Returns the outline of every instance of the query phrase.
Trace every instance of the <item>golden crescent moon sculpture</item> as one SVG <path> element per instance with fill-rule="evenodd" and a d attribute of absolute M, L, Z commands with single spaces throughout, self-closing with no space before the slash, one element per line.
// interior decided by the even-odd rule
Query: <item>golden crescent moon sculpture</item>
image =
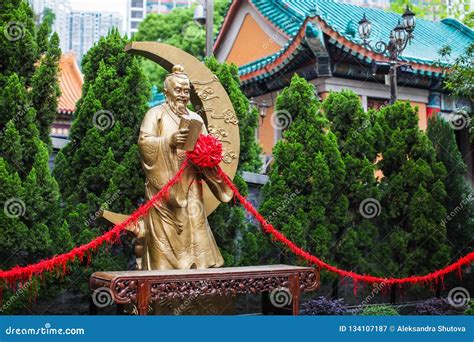
<path fill-rule="evenodd" d="M 240 139 L 238 121 L 234 108 L 226 91 L 216 76 L 203 63 L 193 56 L 180 49 L 170 45 L 156 42 L 132 42 L 125 47 L 125 51 L 142 56 L 153 61 L 171 73 L 173 65 L 179 64 L 184 67 L 192 85 L 191 100 L 195 110 L 202 116 L 209 133 L 221 141 L 223 146 L 223 160 L 220 166 L 232 180 L 237 170 L 240 151 Z M 206 184 L 204 190 L 204 202 L 207 216 L 214 211 L 220 203 L 214 196 Z"/>

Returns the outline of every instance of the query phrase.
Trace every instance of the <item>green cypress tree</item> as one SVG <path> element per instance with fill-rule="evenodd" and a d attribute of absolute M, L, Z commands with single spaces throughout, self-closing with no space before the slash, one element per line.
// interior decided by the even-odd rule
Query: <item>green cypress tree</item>
<path fill-rule="evenodd" d="M 45 57 L 40 61 L 32 10 L 26 1 L 14 0 L 5 0 L 0 7 L 0 53 L 2 57 L 0 63 L 0 142 L 0 186 L 2 190 L 0 197 L 0 203 L 3 207 L 0 213 L 2 225 L 0 241 L 0 257 L 3 269 L 36 262 L 72 246 L 72 242 L 66 225 L 60 226 L 62 213 L 60 206 L 59 190 L 56 181 L 50 174 L 48 148 L 40 137 L 40 127 L 47 137 L 50 125 L 42 125 L 43 114 L 48 110 L 55 114 L 55 103 L 57 80 L 52 74 L 57 73 L 57 62 L 53 56 L 59 58 L 60 52 L 57 48 L 57 37 L 52 39 L 51 49 L 47 51 Z M 39 296 L 54 295 L 58 281 L 52 282 L 50 276 L 46 275 L 44 286 L 37 290 Z M 28 303 L 20 299 L 16 308 L 12 307 L 9 312 L 16 312 Z M 31 280 L 32 287 L 39 287 L 38 282 Z M 8 296 L 12 292 L 8 290 L 3 295 Z M 40 113 L 37 118 L 36 106 Z"/>
<path fill-rule="evenodd" d="M 25 194 L 19 174 L 10 172 L 8 165 L 4 158 L 0 158 L 0 186 L 2 190 L 0 193 L 0 203 L 4 204 L 0 213 L 0 217 L 2 224 L 2 228 L 0 231 L 0 257 L 2 261 L 2 268 L 7 268 L 15 265 L 23 261 L 16 255 L 20 251 L 27 251 L 27 246 L 26 242 L 29 236 L 29 230 L 25 223 L 19 218 L 26 210 L 23 199 Z"/>
<path fill-rule="evenodd" d="M 380 198 L 375 175 L 375 162 L 377 155 L 377 138 L 381 134 L 379 126 L 374 122 L 374 112 L 364 112 L 358 95 L 349 90 L 338 93 L 332 91 L 322 104 L 324 112 L 331 123 L 331 130 L 336 135 L 341 153 L 346 169 L 346 175 L 344 193 L 348 200 L 349 206 L 347 225 L 339 229 L 336 238 L 335 259 L 343 268 L 352 269 L 364 273 L 371 273 L 373 260 L 366 257 L 377 243 L 378 230 L 375 224 L 375 215 L 362 215 L 360 211 L 361 204 L 368 200 L 376 203 Z"/>
<path fill-rule="evenodd" d="M 446 167 L 436 159 L 436 152 L 426 134 L 418 129 L 418 116 L 415 109 L 408 103 L 399 102 L 394 105 L 381 108 L 377 120 L 383 132 L 381 153 L 384 157 L 376 164 L 384 175 L 380 185 L 382 193 L 381 206 L 382 210 L 378 221 L 382 242 L 378 251 L 378 256 L 380 271 L 387 276 L 404 277 L 416 274 L 425 274 L 444 266 L 448 260 L 451 252 L 447 240 L 446 227 L 440 224 L 447 214 L 445 206 L 446 190 L 443 182 L 446 176 Z M 392 290 L 392 302 L 395 296 Z"/>
<path fill-rule="evenodd" d="M 25 201 L 28 210 L 24 218 L 28 226 L 33 226 L 36 224 L 44 224 L 53 228 L 60 224 L 61 220 L 59 216 L 58 210 L 60 202 L 58 184 L 50 172 L 48 163 L 49 159 L 48 151 L 44 143 L 41 142 L 37 136 L 33 139 L 38 148 L 33 165 L 24 182 L 25 192 L 28 196 Z"/>
<path fill-rule="evenodd" d="M 38 52 L 41 54 L 46 53 L 49 47 L 49 40 L 52 33 L 52 26 L 55 20 L 55 15 L 53 11 L 49 8 L 45 8 L 43 12 L 43 19 L 37 30 L 37 38 Z"/>
<path fill-rule="evenodd" d="M 299 246 L 329 261 L 334 261 L 335 243 L 339 230 L 347 225 L 348 200 L 342 190 L 346 176 L 346 169 L 338 148 L 336 135 L 329 130 L 330 124 L 321 110 L 312 85 L 298 75 L 294 75 L 289 86 L 283 90 L 276 100 L 276 111 L 292 116 L 292 123 L 283 134 L 283 139 L 277 143 L 273 151 L 274 161 L 269 175 L 270 179 L 264 188 L 264 199 L 260 211 L 278 229 Z M 290 261 L 295 259 L 289 255 Z M 268 261 L 281 261 L 273 259 Z"/>
<path fill-rule="evenodd" d="M 103 37 L 86 55 L 83 60 L 84 79 L 83 94 L 77 105 L 76 116 L 72 124 L 70 135 L 72 143 L 66 146 L 58 155 L 54 172 L 60 185 L 62 193 L 67 203 L 74 206 L 80 203 L 86 203 L 91 206 L 91 213 L 95 212 L 107 198 L 109 185 L 113 182 L 122 194 L 113 204 L 112 209 L 121 212 L 130 211 L 137 207 L 144 195 L 132 187 L 143 182 L 143 176 L 136 150 L 136 143 L 140 124 L 144 114 L 147 110 L 147 101 L 149 94 L 149 88 L 141 70 L 137 58 L 125 52 L 126 39 L 122 38 L 117 30 L 112 30 L 107 37 Z M 125 199 L 131 202 L 127 206 Z M 124 182 L 127 176 L 129 181 Z"/>
<path fill-rule="evenodd" d="M 3 2 L 0 11 L 0 24 L 2 32 L 0 39 L 0 50 L 2 54 L 0 66 L 0 143 L 1 179 L 3 192 L 1 202 L 4 207 L 2 219 L 6 245 L 1 249 L 6 256 L 3 267 L 10 267 L 15 265 L 36 262 L 39 258 L 49 257 L 54 250 L 55 241 L 51 237 L 51 232 L 61 220 L 61 215 L 58 185 L 50 173 L 48 166 L 49 157 L 47 148 L 40 139 L 36 111 L 32 103 L 30 90 L 36 76 L 32 76 L 43 68 L 34 66 L 38 59 L 35 29 L 32 10 L 25 1 L 8 0 Z M 56 79 L 51 78 L 44 85 L 45 89 L 58 87 Z"/>
<path fill-rule="evenodd" d="M 15 72 L 9 76 L 0 75 L 0 95 L 2 99 L 0 103 L 0 128 L 2 131 L 6 129 L 7 124 L 11 121 L 10 125 L 14 125 L 20 137 L 20 141 L 23 149 L 21 159 L 19 163 L 13 164 L 17 157 L 17 152 L 14 150 L 12 155 L 5 153 L 9 148 L 8 146 L 9 142 L 2 138 L 2 155 L 8 162 L 12 168 L 19 172 L 22 179 L 26 176 L 33 165 L 35 156 L 38 148 L 34 138 L 39 135 L 38 129 L 35 121 L 36 113 L 31 104 L 25 85 Z"/>
<path fill-rule="evenodd" d="M 474 206 L 472 202 L 472 190 L 465 178 L 466 176 L 467 167 L 457 146 L 454 131 L 442 118 L 433 118 L 429 121 L 427 133 L 435 149 L 437 157 L 445 166 L 447 173 L 444 179 L 444 183 L 447 194 L 445 204 L 448 216 L 439 223 L 446 226 L 448 239 L 453 245 L 453 258 L 457 258 L 466 254 L 472 250 L 470 243 L 474 236 Z"/>
<path fill-rule="evenodd" d="M 68 252 L 74 248 L 74 243 L 69 229 L 69 225 L 67 221 L 63 220 L 62 224 L 55 225 L 50 231 L 50 235 L 54 243 L 53 249 L 55 254 L 59 254 Z"/>
<path fill-rule="evenodd" d="M 38 49 L 36 39 L 36 32 L 33 12 L 26 0 L 3 0 L 0 9 L 0 47 L 0 73 L 4 75 L 18 74 L 19 77 L 25 78 L 28 86 L 35 69 L 34 65 L 38 58 Z"/>
<path fill-rule="evenodd" d="M 84 74 L 83 96 L 77 103 L 75 116 L 70 133 L 71 142 L 60 151 L 56 159 L 54 173 L 60 185 L 61 192 L 65 201 L 68 225 L 77 245 L 88 242 L 108 229 L 97 218 L 101 210 L 106 209 L 122 213 L 132 213 L 143 201 L 143 174 L 136 144 L 141 121 L 148 108 L 147 101 L 149 97 L 150 89 L 137 58 L 123 50 L 128 41 L 121 36 L 117 30 L 113 29 L 95 45 L 83 58 L 82 67 Z M 130 245 L 112 248 L 112 254 L 104 247 L 93 257 L 91 268 L 78 270 L 86 278 L 93 270 L 126 269 L 126 256 L 122 252 L 123 248 L 131 254 Z M 79 284 L 80 288 L 87 294 L 87 285 Z"/>
<path fill-rule="evenodd" d="M 9 162 L 8 164 L 4 159 L 5 167 L 8 167 L 10 173 L 15 173 L 18 165 L 19 166 L 22 164 L 24 147 L 21 143 L 21 138 L 19 133 L 15 126 L 14 121 L 10 119 L 4 128 L 3 134 L 0 134 L 0 145 L 4 148 L 2 152 L 2 156 L 8 156 Z"/>
<path fill-rule="evenodd" d="M 31 95 L 33 105 L 36 110 L 36 119 L 39 130 L 41 140 L 50 146 L 51 142 L 49 135 L 51 130 L 51 126 L 56 115 L 58 106 L 58 98 L 60 95 L 60 90 L 58 82 L 59 62 L 61 55 L 61 51 L 59 47 L 59 36 L 55 32 L 49 41 L 44 55 L 41 59 L 40 64 L 33 75 Z"/>
<path fill-rule="evenodd" d="M 1 127 L 0 142 L 0 157 L 4 164 L 6 183 L 16 182 L 20 180 L 21 188 L 16 195 L 13 191 L 10 198 L 4 198 L 3 204 L 5 208 L 9 202 L 17 203 L 17 208 L 21 208 L 21 215 L 14 215 L 7 220 L 14 227 L 22 226 L 27 227 L 28 231 L 26 238 L 23 236 L 22 229 L 18 229 L 19 239 L 23 239 L 22 247 L 22 255 L 20 259 L 13 258 L 9 259 L 9 266 L 27 262 L 31 263 L 49 255 L 52 250 L 53 242 L 50 238 L 49 229 L 54 227 L 59 222 L 61 216 L 58 185 L 50 173 L 48 166 L 48 152 L 46 147 L 39 137 L 39 133 L 35 121 L 35 111 L 31 104 L 26 88 L 15 73 L 7 77 L 0 74 L 0 81 L 2 85 L 0 96 L 3 100 L 0 106 Z M 14 255 L 14 250 L 4 251 Z"/>

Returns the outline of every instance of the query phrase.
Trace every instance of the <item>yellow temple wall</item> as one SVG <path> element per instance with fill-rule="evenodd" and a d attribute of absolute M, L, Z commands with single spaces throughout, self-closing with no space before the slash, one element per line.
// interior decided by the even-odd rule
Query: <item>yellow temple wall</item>
<path fill-rule="evenodd" d="M 239 66 L 252 62 L 259 59 L 274 54 L 282 48 L 276 42 L 261 29 L 257 22 L 253 19 L 251 15 L 247 14 L 231 49 L 229 54 L 226 59 L 226 62 L 230 63 L 234 63 Z"/>

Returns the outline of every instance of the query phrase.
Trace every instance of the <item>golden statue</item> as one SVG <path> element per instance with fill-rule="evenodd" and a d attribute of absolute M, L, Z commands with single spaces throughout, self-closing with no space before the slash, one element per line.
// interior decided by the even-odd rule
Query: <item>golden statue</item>
<path fill-rule="evenodd" d="M 228 202 L 232 197 L 232 190 L 217 177 L 216 169 L 202 169 L 190 164 L 186 169 L 179 183 L 171 189 L 168 198 L 152 207 L 144 219 L 142 224 L 137 227 L 135 233 L 139 240 L 143 238 L 141 270 L 182 269 L 220 267 L 224 262 L 208 223 L 204 204 L 203 181 L 207 184 L 216 198 L 222 202 Z M 142 122 L 138 142 L 141 161 L 146 177 L 145 188 L 145 199 L 149 200 L 176 174 L 186 157 L 185 152 L 179 148 L 186 142 L 191 132 L 186 128 L 180 128 L 180 121 L 185 117 L 202 122 L 202 134 L 208 134 L 201 116 L 187 108 L 190 99 L 191 83 L 182 66 L 176 64 L 164 81 L 165 104 L 149 109 Z"/>

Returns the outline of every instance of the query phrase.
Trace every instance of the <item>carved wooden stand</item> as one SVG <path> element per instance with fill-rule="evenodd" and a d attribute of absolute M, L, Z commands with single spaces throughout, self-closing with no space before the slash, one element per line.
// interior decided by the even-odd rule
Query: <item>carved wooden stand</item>
<path fill-rule="evenodd" d="M 146 315 L 150 303 L 157 300 L 178 298 L 183 299 L 191 297 L 210 295 L 234 295 L 243 293 L 254 294 L 281 288 L 286 289 L 292 294 L 292 315 L 298 315 L 300 295 L 301 291 L 308 291 L 315 290 L 319 285 L 319 273 L 313 268 L 284 265 L 269 265 L 267 266 L 233 267 L 229 268 L 214 268 L 198 270 L 129 271 L 113 272 L 95 272 L 90 278 L 90 287 L 92 291 L 105 287 L 109 290 L 115 302 L 119 304 L 135 303 L 138 309 L 138 315 Z"/>

